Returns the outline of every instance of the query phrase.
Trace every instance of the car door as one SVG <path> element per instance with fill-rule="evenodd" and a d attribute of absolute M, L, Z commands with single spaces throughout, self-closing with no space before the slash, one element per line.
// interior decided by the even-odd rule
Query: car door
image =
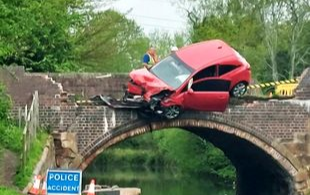
<path fill-rule="evenodd" d="M 207 79 L 205 80 L 200 80 L 194 83 L 187 88 L 189 88 L 185 93 L 184 91 L 183 101 L 183 105 L 185 109 L 189 109 L 205 111 L 224 111 L 226 108 L 228 104 L 229 100 L 229 91 L 230 81 L 219 79 Z"/>

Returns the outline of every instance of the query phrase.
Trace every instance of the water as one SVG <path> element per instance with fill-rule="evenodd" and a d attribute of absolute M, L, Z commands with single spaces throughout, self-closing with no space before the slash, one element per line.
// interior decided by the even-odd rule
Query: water
<path fill-rule="evenodd" d="M 162 169 L 152 170 L 148 169 L 134 168 L 121 168 L 111 167 L 105 170 L 99 170 L 93 167 L 92 167 L 84 172 L 83 181 L 84 185 L 90 182 L 91 179 L 96 179 L 96 184 L 107 185 L 111 185 L 109 186 L 117 185 L 120 187 L 137 187 L 141 189 L 143 195 L 235 195 L 235 191 L 230 187 L 220 184 L 209 177 L 190 176 L 186 177 L 174 172 Z"/>

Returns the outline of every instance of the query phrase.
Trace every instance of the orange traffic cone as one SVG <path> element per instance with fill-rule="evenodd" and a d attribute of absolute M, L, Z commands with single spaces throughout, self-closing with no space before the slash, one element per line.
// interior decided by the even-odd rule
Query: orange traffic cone
<path fill-rule="evenodd" d="M 96 180 L 92 179 L 89 187 L 87 195 L 95 195 L 95 181 Z"/>
<path fill-rule="evenodd" d="M 29 192 L 30 194 L 37 195 L 39 194 L 41 180 L 41 176 L 39 174 L 38 176 L 34 176 L 34 183 L 32 187 Z"/>
<path fill-rule="evenodd" d="M 47 194 L 46 191 L 46 178 L 43 179 L 43 184 L 40 195 L 46 195 Z"/>

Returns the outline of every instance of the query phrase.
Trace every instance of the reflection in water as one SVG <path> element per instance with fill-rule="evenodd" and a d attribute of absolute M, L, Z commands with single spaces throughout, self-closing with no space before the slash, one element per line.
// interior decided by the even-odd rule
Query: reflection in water
<path fill-rule="evenodd" d="M 127 167 L 129 168 L 122 168 L 110 167 L 105 170 L 99 170 L 93 167 L 91 167 L 83 173 L 83 185 L 88 184 L 92 178 L 96 179 L 96 184 L 107 185 L 111 185 L 109 186 L 117 185 L 121 187 L 136 187 L 141 188 L 142 195 L 234 195 L 235 191 L 230 187 L 225 188 L 224 186 L 215 184 L 214 179 L 203 177 L 194 176 L 186 177 L 182 177 L 178 174 L 171 171 L 164 170 L 160 169 L 154 170 L 142 169 Z"/>

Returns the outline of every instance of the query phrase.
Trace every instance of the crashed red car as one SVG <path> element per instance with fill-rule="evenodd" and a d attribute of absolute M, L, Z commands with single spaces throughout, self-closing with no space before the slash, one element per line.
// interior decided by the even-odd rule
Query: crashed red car
<path fill-rule="evenodd" d="M 175 118 L 179 115 L 181 110 L 189 109 L 193 110 L 210 111 L 225 111 L 229 101 L 229 96 L 234 96 L 238 97 L 243 95 L 247 90 L 247 86 L 250 82 L 251 72 L 249 63 L 235 50 L 222 40 L 209 40 L 184 47 L 167 57 L 149 69 L 144 68 L 132 71 L 129 75 L 131 79 L 128 83 L 124 101 L 144 102 L 149 109 L 156 113 L 164 116 L 169 119 Z"/>

